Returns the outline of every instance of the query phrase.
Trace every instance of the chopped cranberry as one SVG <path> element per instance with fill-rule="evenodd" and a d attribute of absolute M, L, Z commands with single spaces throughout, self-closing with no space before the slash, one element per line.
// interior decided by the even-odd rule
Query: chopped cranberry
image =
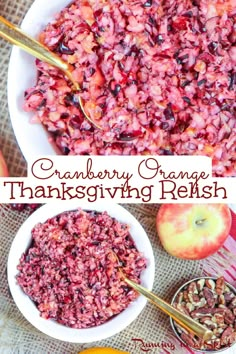
<path fill-rule="evenodd" d="M 183 88 L 189 85 L 191 82 L 190 80 L 186 80 L 182 82 L 180 86 Z"/>
<path fill-rule="evenodd" d="M 28 204 L 28 207 L 33 210 L 35 210 L 42 204 Z"/>
<path fill-rule="evenodd" d="M 41 102 L 37 107 L 36 110 L 38 111 L 45 107 L 47 102 L 46 98 L 43 98 Z"/>
<path fill-rule="evenodd" d="M 201 86 L 205 84 L 207 81 L 206 79 L 203 79 L 197 82 L 197 86 Z"/>
<path fill-rule="evenodd" d="M 217 27 L 219 23 L 219 16 L 214 16 L 216 17 L 212 17 L 207 20 L 205 24 L 206 31 L 207 31 L 209 35 L 210 35 L 215 32 Z"/>
<path fill-rule="evenodd" d="M 149 15 L 148 18 L 149 23 L 153 25 L 155 27 L 157 27 L 157 22 L 155 18 L 151 15 Z"/>
<path fill-rule="evenodd" d="M 185 131 L 188 127 L 189 126 L 188 123 L 184 122 L 181 122 L 178 127 L 175 127 L 178 129 L 176 129 L 178 133 L 180 132 L 181 133 Z"/>
<path fill-rule="evenodd" d="M 129 132 L 122 132 L 119 137 L 119 140 L 124 141 L 131 141 L 138 138 L 139 137 L 143 134 L 141 130 L 135 130 L 137 131 Z"/>
<path fill-rule="evenodd" d="M 103 15 L 103 8 L 101 8 L 97 10 L 94 12 L 94 15 L 95 19 L 96 19 L 101 16 L 102 13 Z"/>
<path fill-rule="evenodd" d="M 185 13 L 181 16 L 189 18 L 193 17 L 193 15 L 192 11 L 189 11 Z"/>
<path fill-rule="evenodd" d="M 132 45 L 131 49 L 130 47 L 130 52 L 126 55 L 130 56 L 133 55 L 134 57 L 138 55 L 140 51 L 138 47 L 136 45 Z"/>
<path fill-rule="evenodd" d="M 154 47 L 156 43 L 155 40 L 156 39 L 153 39 L 150 35 L 148 38 L 149 45 L 152 47 Z"/>
<path fill-rule="evenodd" d="M 95 22 L 91 25 L 91 29 L 93 33 L 94 33 L 97 38 L 99 37 L 99 33 L 98 35 L 99 31 L 99 28 L 97 22 Z"/>
<path fill-rule="evenodd" d="M 211 42 L 208 46 L 208 48 L 211 54 L 215 54 L 217 50 L 218 46 L 218 42 Z"/>
<path fill-rule="evenodd" d="M 30 92 L 25 91 L 24 96 L 24 97 L 26 100 L 30 98 L 32 95 L 42 94 L 45 92 L 42 90 L 34 90 Z"/>
<path fill-rule="evenodd" d="M 93 76 L 95 73 L 96 71 L 92 66 L 89 70 L 91 76 Z"/>
<path fill-rule="evenodd" d="M 179 64 L 183 64 L 183 63 L 187 61 L 185 60 L 189 58 L 189 56 L 190 55 L 186 54 L 182 56 L 178 56 L 176 59 L 177 63 Z"/>
<path fill-rule="evenodd" d="M 120 84 L 118 84 L 113 80 L 111 80 L 108 86 L 110 91 L 115 98 L 119 93 L 121 89 L 121 88 Z"/>
<path fill-rule="evenodd" d="M 129 286 L 123 285 L 121 287 L 126 295 L 127 294 L 131 291 L 131 288 Z"/>
<path fill-rule="evenodd" d="M 236 29 L 234 30 L 233 30 L 231 34 L 229 36 L 229 40 L 232 44 L 236 44 Z"/>
<path fill-rule="evenodd" d="M 64 155 L 68 155 L 70 153 L 70 149 L 68 147 L 64 147 L 62 148 Z"/>
<path fill-rule="evenodd" d="M 214 62 L 215 59 L 213 55 L 207 52 L 204 52 L 198 56 L 198 59 L 204 61 L 206 63 L 210 63 Z"/>
<path fill-rule="evenodd" d="M 67 93 L 67 94 L 64 99 L 65 104 L 67 107 L 70 106 L 74 105 L 75 107 L 80 108 L 79 99 L 78 95 L 74 94 L 71 92 L 72 93 Z"/>
<path fill-rule="evenodd" d="M 82 30 L 80 32 L 82 33 L 86 31 L 89 32 L 90 32 L 90 29 L 88 24 L 84 22 L 82 23 L 81 23 L 77 26 L 76 24 L 76 27 L 80 30 Z"/>
<path fill-rule="evenodd" d="M 205 133 L 199 132 L 201 133 L 197 133 L 196 138 L 199 139 L 205 138 Z"/>
<path fill-rule="evenodd" d="M 230 76 L 230 79 L 229 90 L 233 90 L 234 86 L 235 84 L 236 86 L 236 72 L 232 72 Z"/>
<path fill-rule="evenodd" d="M 71 303 L 71 298 L 69 296 L 65 296 L 67 297 L 64 297 L 64 303 L 67 304 Z"/>
<path fill-rule="evenodd" d="M 190 97 L 184 96 L 181 98 L 187 103 L 190 105 L 191 104 L 191 100 L 188 98 Z"/>
<path fill-rule="evenodd" d="M 162 122 L 160 127 L 162 128 L 160 129 L 167 130 L 170 128 L 169 123 L 165 122 Z"/>
<path fill-rule="evenodd" d="M 70 126 L 73 128 L 78 129 L 80 128 L 83 121 L 83 117 L 82 119 L 81 117 L 77 115 L 73 115 L 69 122 Z"/>
<path fill-rule="evenodd" d="M 188 22 L 186 18 L 187 17 L 180 17 L 176 19 L 177 20 L 172 21 L 172 27 L 176 30 L 187 30 L 187 22 Z"/>
<path fill-rule="evenodd" d="M 151 119 L 149 126 L 152 130 L 156 125 L 157 121 L 157 120 L 158 119 L 155 118 Z"/>
<path fill-rule="evenodd" d="M 64 102 L 66 106 L 67 107 L 72 105 L 73 98 L 73 94 L 71 93 L 67 93 L 64 99 Z"/>
<path fill-rule="evenodd" d="M 74 50 L 71 50 L 65 42 L 64 43 L 65 38 L 62 38 L 64 39 L 60 41 L 58 46 L 57 51 L 62 54 L 71 55 L 75 54 L 74 53 Z"/>
<path fill-rule="evenodd" d="M 121 81 L 120 79 L 120 84 L 123 85 L 125 85 L 127 82 L 128 78 L 128 74 L 123 71 L 120 71 L 120 73 L 122 77 Z"/>
<path fill-rule="evenodd" d="M 222 111 L 230 111 L 231 107 L 231 105 L 226 103 L 221 105 L 220 104 L 221 110 Z"/>
<path fill-rule="evenodd" d="M 20 212 L 21 212 L 27 209 L 28 208 L 32 211 L 36 210 L 41 204 L 22 204 L 24 203 L 20 204 L 21 203 L 17 204 L 13 203 L 15 204 L 10 204 L 10 208 L 13 210 Z"/>
<path fill-rule="evenodd" d="M 13 203 L 15 204 L 10 204 L 11 209 L 17 211 L 21 212 L 22 211 L 26 209 L 27 205 L 28 204 L 17 204 Z"/>
<path fill-rule="evenodd" d="M 162 152 L 162 154 L 168 156 L 172 156 L 173 154 L 173 152 L 167 149 L 163 149 Z"/>
<path fill-rule="evenodd" d="M 61 119 L 64 119 L 69 118 L 70 115 L 69 114 L 65 112 L 66 113 L 62 113 L 61 115 Z"/>
<path fill-rule="evenodd" d="M 163 38 L 162 34 L 158 34 L 156 38 L 156 42 L 159 46 L 160 45 L 164 42 L 164 38 Z"/>
<path fill-rule="evenodd" d="M 169 103 L 163 113 L 164 113 L 165 118 L 168 120 L 173 120 L 174 122 L 175 118 L 172 108 L 172 104 L 170 103 Z"/>
<path fill-rule="evenodd" d="M 144 5 L 142 6 L 147 8 L 152 6 L 152 0 L 148 0 L 143 4 Z"/>

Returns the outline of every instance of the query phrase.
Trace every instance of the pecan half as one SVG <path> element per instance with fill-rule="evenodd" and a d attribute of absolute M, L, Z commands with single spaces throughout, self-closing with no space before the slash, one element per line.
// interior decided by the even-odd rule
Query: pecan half
<path fill-rule="evenodd" d="M 233 332 L 230 336 L 230 344 L 234 343 L 236 340 L 236 332 Z"/>
<path fill-rule="evenodd" d="M 181 304 L 183 300 L 183 292 L 181 292 L 177 294 L 176 301 L 178 304 Z"/>
<path fill-rule="evenodd" d="M 214 296 L 213 292 L 207 287 L 204 287 L 203 292 L 203 294 L 206 300 L 209 307 L 214 307 L 216 302 Z"/>
<path fill-rule="evenodd" d="M 231 301 L 229 305 L 229 309 L 232 309 L 236 307 L 236 297 L 234 297 Z"/>
<path fill-rule="evenodd" d="M 235 320 L 235 316 L 234 315 L 230 309 L 227 309 L 224 316 L 224 320 L 226 324 L 233 324 Z"/>
<path fill-rule="evenodd" d="M 215 290 L 217 295 L 220 295 L 224 293 L 225 285 L 225 281 L 223 277 L 221 277 L 216 280 L 216 285 Z"/>
<path fill-rule="evenodd" d="M 229 326 L 228 325 L 224 323 L 220 324 L 218 324 L 218 327 L 224 330 L 225 329 Z"/>
<path fill-rule="evenodd" d="M 227 309 L 227 306 L 222 304 L 220 304 L 219 303 L 218 308 Z"/>
<path fill-rule="evenodd" d="M 176 308 L 181 312 L 189 316 L 190 315 L 188 311 L 185 306 L 185 304 L 176 304 Z"/>
<path fill-rule="evenodd" d="M 221 346 L 221 342 L 219 338 L 218 338 L 214 340 L 214 349 L 219 349 Z"/>
<path fill-rule="evenodd" d="M 210 279 L 206 279 L 206 283 L 205 281 L 207 287 L 212 290 L 214 290 L 216 285 L 214 281 L 215 280 Z"/>
<path fill-rule="evenodd" d="M 226 304 L 225 297 L 223 294 L 221 295 L 219 295 L 218 298 L 218 303 L 222 305 L 225 305 Z"/>
<path fill-rule="evenodd" d="M 188 345 L 191 347 L 195 347 L 195 342 L 191 336 L 189 335 L 191 334 L 187 334 L 183 332 L 180 336 L 183 341 Z"/>
<path fill-rule="evenodd" d="M 202 317 L 212 317 L 214 308 L 200 308 L 198 309 L 197 309 L 192 312 L 191 313 L 191 317 L 195 319 L 198 319 Z"/>
<path fill-rule="evenodd" d="M 202 290 L 205 284 L 205 279 L 201 279 L 197 281 L 197 288 L 199 292 Z"/>
<path fill-rule="evenodd" d="M 217 313 L 212 317 L 212 321 L 218 324 L 222 324 L 223 322 L 223 325 L 225 321 L 224 319 L 224 315 L 222 314 Z"/>
<path fill-rule="evenodd" d="M 226 284 L 225 286 L 225 293 L 227 293 L 231 292 L 231 290 Z"/>
<path fill-rule="evenodd" d="M 202 297 L 198 303 L 194 303 L 195 307 L 198 309 L 199 308 L 205 307 L 205 306 L 207 303 L 206 299 Z"/>
<path fill-rule="evenodd" d="M 193 294 L 198 294 L 198 291 L 196 282 L 193 282 L 189 284 L 188 289 L 188 293 Z"/>
<path fill-rule="evenodd" d="M 189 293 L 188 296 L 190 303 L 191 303 L 195 306 L 197 306 L 200 302 L 200 297 L 196 294 Z"/>
<path fill-rule="evenodd" d="M 218 328 L 217 326 L 217 328 L 213 330 L 214 335 L 216 335 L 216 337 L 220 337 L 224 330 L 223 328 Z"/>
<path fill-rule="evenodd" d="M 208 327 L 209 329 L 213 330 L 217 328 L 218 326 L 219 325 L 211 320 L 206 320 L 204 323 L 204 325 Z"/>
<path fill-rule="evenodd" d="M 200 323 L 203 324 L 206 322 L 204 321 L 211 320 L 212 317 L 208 316 L 204 316 L 206 317 L 201 317 L 199 320 Z"/>
<path fill-rule="evenodd" d="M 229 339 L 231 335 L 233 332 L 233 328 L 229 326 L 223 331 L 223 332 L 221 336 L 221 345 L 225 345 L 229 344 Z"/>
<path fill-rule="evenodd" d="M 186 305 L 186 309 L 187 309 L 189 313 L 195 310 L 195 306 L 191 303 L 189 301 Z"/>
<path fill-rule="evenodd" d="M 228 303 L 232 301 L 235 296 L 232 292 L 228 292 L 224 294 L 225 302 Z"/>
<path fill-rule="evenodd" d="M 219 307 L 217 308 L 213 308 L 212 311 L 213 314 L 224 314 L 226 310 L 226 308 L 223 308 Z"/>
<path fill-rule="evenodd" d="M 189 302 L 189 294 L 187 290 L 184 290 L 183 293 L 183 297 L 185 301 L 185 302 Z"/>
<path fill-rule="evenodd" d="M 232 327 L 228 326 L 224 331 L 222 334 L 222 337 L 220 338 L 225 339 L 223 338 L 227 337 L 233 333 L 233 331 Z"/>

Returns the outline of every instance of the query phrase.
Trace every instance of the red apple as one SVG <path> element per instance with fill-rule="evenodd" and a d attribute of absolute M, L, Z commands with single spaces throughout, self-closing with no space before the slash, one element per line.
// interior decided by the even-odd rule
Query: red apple
<path fill-rule="evenodd" d="M 166 251 L 173 256 L 184 259 L 195 260 L 203 259 L 213 254 L 222 246 L 229 234 L 231 226 L 231 213 L 229 207 L 225 204 L 163 204 L 158 211 L 156 222 L 157 222 L 157 231 L 161 242 Z"/>
<path fill-rule="evenodd" d="M 7 166 L 0 150 L 0 177 L 7 177 L 9 176 Z"/>

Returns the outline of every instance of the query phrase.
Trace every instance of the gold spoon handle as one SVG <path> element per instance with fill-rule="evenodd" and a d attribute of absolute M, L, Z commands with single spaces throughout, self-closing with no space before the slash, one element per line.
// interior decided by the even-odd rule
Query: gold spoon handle
<path fill-rule="evenodd" d="M 0 36 L 11 43 L 18 46 L 28 53 L 41 60 L 48 63 L 53 66 L 57 67 L 66 73 L 70 69 L 68 64 L 62 60 L 58 56 L 51 52 L 43 45 L 26 34 L 19 28 L 15 26 L 0 15 Z"/>
<path fill-rule="evenodd" d="M 140 285 L 125 277 L 124 273 L 122 272 L 125 282 L 138 292 L 144 296 L 152 303 L 168 315 L 173 318 L 176 322 L 187 330 L 191 332 L 206 341 L 210 340 L 212 338 L 213 332 L 209 330 L 199 323 L 195 321 L 190 317 L 182 313 L 150 291 Z"/>
<path fill-rule="evenodd" d="M 76 91 L 82 91 L 77 81 L 75 81 L 72 75 L 72 66 L 68 63 L 64 61 L 58 56 L 52 52 L 45 46 L 28 35 L 24 33 L 21 29 L 15 26 L 0 15 L 0 36 L 14 45 L 15 45 L 42 61 L 47 63 L 62 70 L 64 73 L 72 83 Z M 82 111 L 82 112 L 88 121 L 100 130 L 103 129 L 89 117 L 85 110 L 81 97 L 79 97 L 78 102 Z"/>

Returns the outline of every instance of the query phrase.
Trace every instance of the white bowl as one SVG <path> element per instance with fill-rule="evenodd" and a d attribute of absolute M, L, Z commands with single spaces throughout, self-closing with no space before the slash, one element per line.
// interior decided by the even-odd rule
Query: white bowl
<path fill-rule="evenodd" d="M 24 93 L 29 87 L 33 87 L 36 82 L 37 76 L 37 70 L 35 64 L 35 58 L 26 53 L 17 47 L 14 47 L 10 59 L 8 75 L 8 103 L 11 121 L 16 138 L 20 148 L 26 160 L 33 159 L 40 155 L 52 155 L 61 154 L 58 149 L 49 141 L 48 134 L 41 124 L 35 124 L 29 122 L 33 115 L 34 114 L 25 112 L 23 109 L 24 99 Z M 22 29 L 28 34 L 35 38 L 37 38 L 39 34 L 43 29 L 54 17 L 54 16 L 69 4 L 72 0 L 59 0 L 55 1 L 41 0 L 35 0 L 35 1 L 27 13 L 21 25 Z"/>
<path fill-rule="evenodd" d="M 75 329 L 64 326 L 52 320 L 43 319 L 32 300 L 26 295 L 16 281 L 16 276 L 18 273 L 17 267 L 21 256 L 31 244 L 31 230 L 38 222 L 44 222 L 49 218 L 68 210 L 74 210 L 79 207 L 86 210 L 107 211 L 109 215 L 120 221 L 130 225 L 130 232 L 138 250 L 142 252 L 148 261 L 147 268 L 141 273 L 141 284 L 151 291 L 153 285 L 155 269 L 153 251 L 149 240 L 143 228 L 133 216 L 125 209 L 117 204 L 101 203 L 90 203 L 71 201 L 67 202 L 44 205 L 33 213 L 23 224 L 20 228 L 12 244 L 9 255 L 8 262 L 8 281 L 11 293 L 16 304 L 26 319 L 34 326 L 42 332 L 57 339 L 69 342 L 78 343 L 86 343 L 101 340 L 112 336 L 121 331 L 134 321 L 146 305 L 147 300 L 141 295 L 134 301 L 121 313 L 104 324 L 99 326 L 87 329 Z"/>
<path fill-rule="evenodd" d="M 176 328 L 174 320 L 170 317 L 170 321 L 172 329 L 178 339 L 184 346 L 197 353 L 199 352 L 203 354 L 204 353 L 212 354 L 215 353 L 220 353 L 224 352 L 224 354 L 231 354 L 229 353 L 235 354 L 236 352 L 235 350 L 236 342 L 235 342 L 220 349 L 198 349 L 188 346 L 186 342 L 183 341 L 181 337 Z M 195 278 L 190 280 L 185 283 L 177 290 L 172 299 L 171 304 L 172 306 L 176 301 L 176 299 L 179 293 L 183 291 L 190 283 L 195 282 L 201 279 L 212 279 L 216 281 L 217 277 L 203 276 L 201 277 Z M 225 281 L 225 283 L 230 290 L 236 295 L 236 290 L 234 286 Z"/>

